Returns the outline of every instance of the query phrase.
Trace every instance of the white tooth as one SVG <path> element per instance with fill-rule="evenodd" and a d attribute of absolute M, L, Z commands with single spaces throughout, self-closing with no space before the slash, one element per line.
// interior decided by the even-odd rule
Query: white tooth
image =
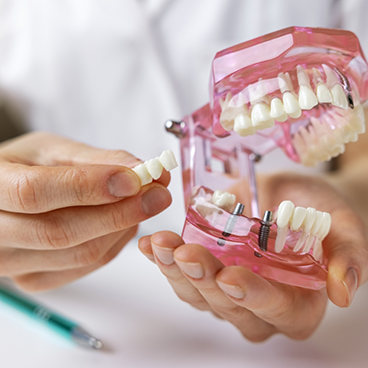
<path fill-rule="evenodd" d="M 322 252 L 323 254 L 323 250 L 321 241 L 318 239 L 317 238 L 313 249 L 313 254 L 312 254 L 315 259 L 318 260 L 321 254 Z"/>
<path fill-rule="evenodd" d="M 220 123 L 223 127 L 224 129 L 228 131 L 232 131 L 233 129 L 234 124 L 234 120 L 238 114 L 247 114 L 247 109 L 246 105 L 241 105 L 243 106 L 233 107 L 229 107 L 224 111 L 221 113 L 220 118 Z"/>
<path fill-rule="evenodd" d="M 178 166 L 174 153 L 170 150 L 166 150 L 162 152 L 159 158 L 160 161 L 163 167 L 168 171 L 169 171 L 177 167 Z"/>
<path fill-rule="evenodd" d="M 147 169 L 149 173 L 152 177 L 155 181 L 156 180 L 161 176 L 163 169 L 163 167 L 161 163 L 159 158 L 155 158 L 150 160 L 146 162 Z"/>
<path fill-rule="evenodd" d="M 278 227 L 282 228 L 287 226 L 293 214 L 295 206 L 294 205 L 291 201 L 287 200 L 284 200 L 279 206 L 277 213 L 277 220 L 276 222 Z"/>
<path fill-rule="evenodd" d="M 322 75 L 321 74 L 319 70 L 315 68 L 312 68 L 313 73 L 313 77 L 314 85 L 319 85 L 317 84 L 323 83 Z"/>
<path fill-rule="evenodd" d="M 305 233 L 309 233 L 315 221 L 317 213 L 316 209 L 309 207 L 308 207 L 306 211 L 306 216 L 303 223 Z"/>
<path fill-rule="evenodd" d="M 344 109 L 348 109 L 348 104 L 346 96 L 340 84 L 336 84 L 332 87 L 331 91 L 332 99 L 333 99 L 332 104 L 336 106 L 340 107 Z"/>
<path fill-rule="evenodd" d="M 304 110 L 309 110 L 311 109 L 318 104 L 318 101 L 316 96 L 310 87 L 304 86 L 300 86 L 299 91 L 299 100 L 298 100 L 300 108 Z"/>
<path fill-rule="evenodd" d="M 303 231 L 299 239 L 294 248 L 294 252 L 296 252 L 300 250 L 304 244 L 309 234 Z"/>
<path fill-rule="evenodd" d="M 228 92 L 226 96 L 225 100 L 222 100 L 220 97 L 219 101 L 222 111 L 224 111 L 228 106 L 229 102 L 232 98 L 232 96 L 231 92 Z"/>
<path fill-rule="evenodd" d="M 316 213 L 316 217 L 313 225 L 310 231 L 312 235 L 317 235 L 317 234 L 319 230 L 322 225 L 323 213 L 321 211 L 317 211 Z"/>
<path fill-rule="evenodd" d="M 257 103 L 257 104 L 253 106 L 251 114 L 252 125 L 257 129 L 260 130 L 268 128 L 274 126 L 274 121 L 270 116 L 270 110 L 269 106 L 264 103 Z"/>
<path fill-rule="evenodd" d="M 322 64 L 322 66 L 324 70 L 326 77 L 326 83 L 329 88 L 335 83 L 340 81 L 336 74 L 330 67 L 325 64 Z"/>
<path fill-rule="evenodd" d="M 284 227 L 282 228 L 278 227 L 277 230 L 277 234 L 275 244 L 275 251 L 276 253 L 280 253 L 284 247 L 285 244 L 288 231 L 288 227 Z"/>
<path fill-rule="evenodd" d="M 319 230 L 317 236 L 321 241 L 326 237 L 330 230 L 331 224 L 331 217 L 329 213 L 325 212 L 323 212 L 323 216 L 322 220 L 323 224 Z"/>
<path fill-rule="evenodd" d="M 301 207 L 296 207 L 293 214 L 291 225 L 291 230 L 295 231 L 299 230 L 306 216 L 307 212 L 307 211 L 305 208 Z"/>
<path fill-rule="evenodd" d="M 322 84 L 322 83 L 317 86 L 317 96 L 319 103 L 332 103 L 332 97 L 330 92 L 326 86 L 326 85 Z"/>
<path fill-rule="evenodd" d="M 297 68 L 297 75 L 299 86 L 305 86 L 310 87 L 310 82 L 309 77 L 307 73 L 304 68 L 300 65 L 298 65 Z"/>
<path fill-rule="evenodd" d="M 231 194 L 225 191 L 224 192 L 220 190 L 216 190 L 213 194 L 212 198 L 212 202 L 216 205 L 220 207 L 225 207 L 229 205 L 233 205 L 235 202 L 236 198 L 234 194 Z"/>
<path fill-rule="evenodd" d="M 234 120 L 229 120 L 228 116 L 221 114 L 220 119 L 220 123 L 224 130 L 228 131 L 232 131 L 234 127 Z"/>
<path fill-rule="evenodd" d="M 313 244 L 316 239 L 316 237 L 311 234 L 309 234 L 309 236 L 306 242 L 302 252 L 305 253 L 309 253 L 310 250 Z"/>
<path fill-rule="evenodd" d="M 146 163 L 144 163 L 139 165 L 138 165 L 132 169 L 138 176 L 139 177 L 141 182 L 141 186 L 143 186 L 152 182 L 153 179 L 152 178 L 148 171 Z"/>
<path fill-rule="evenodd" d="M 301 110 L 298 101 L 294 95 L 290 92 L 285 92 L 283 95 L 283 103 L 285 112 L 289 115 L 296 118 L 300 116 L 301 114 Z"/>
<path fill-rule="evenodd" d="M 252 124 L 251 120 L 249 116 L 245 114 L 239 114 L 235 119 L 234 127 L 234 131 L 242 137 L 251 135 L 255 134 L 256 130 L 252 125 Z"/>
<path fill-rule="evenodd" d="M 274 98 L 271 100 L 270 109 L 270 117 L 280 122 L 282 122 L 286 121 L 288 117 L 284 110 L 283 104 L 280 98 Z"/>
<path fill-rule="evenodd" d="M 356 114 L 352 114 L 349 123 L 352 127 L 355 133 L 361 134 L 365 133 L 365 126 L 364 111 L 361 105 L 359 105 L 355 107 L 353 111 Z"/>

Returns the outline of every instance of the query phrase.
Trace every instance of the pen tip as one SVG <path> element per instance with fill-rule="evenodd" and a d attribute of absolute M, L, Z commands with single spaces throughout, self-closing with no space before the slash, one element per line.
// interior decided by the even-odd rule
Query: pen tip
<path fill-rule="evenodd" d="M 90 338 L 89 343 L 90 346 L 95 349 L 99 349 L 98 350 L 102 348 L 103 346 L 102 342 L 99 340 L 95 338 Z"/>

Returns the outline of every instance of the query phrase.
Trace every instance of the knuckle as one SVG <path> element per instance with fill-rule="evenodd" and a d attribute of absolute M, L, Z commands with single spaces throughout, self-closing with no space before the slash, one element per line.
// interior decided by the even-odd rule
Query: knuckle
<path fill-rule="evenodd" d="M 82 246 L 78 246 L 74 248 L 75 263 L 79 266 L 77 267 L 83 267 L 95 264 L 101 257 L 101 249 L 96 243 L 92 241 Z"/>
<path fill-rule="evenodd" d="M 39 244 L 46 248 L 53 248 L 58 249 L 67 247 L 72 245 L 74 241 L 73 240 L 72 232 L 67 223 L 63 222 L 59 217 L 48 214 L 43 216 L 40 220 L 36 222 L 36 226 L 34 226 L 35 236 Z"/>
<path fill-rule="evenodd" d="M 65 170 L 61 175 L 59 182 L 69 183 L 73 183 L 72 189 L 71 189 L 73 193 L 69 193 L 69 196 L 72 197 L 81 205 L 87 204 L 96 199 L 97 194 L 96 193 L 91 186 L 91 182 L 88 177 L 88 173 L 82 168 L 75 169 L 74 167 L 70 167 Z"/>
<path fill-rule="evenodd" d="M 105 224 L 105 227 L 111 229 L 112 232 L 119 231 L 125 229 L 127 226 L 125 217 L 124 212 L 121 207 L 117 204 L 111 204 L 111 209 L 112 210 L 107 213 L 107 220 Z"/>
<path fill-rule="evenodd" d="M 208 304 L 204 299 L 200 300 L 199 300 L 196 298 L 190 298 L 190 297 L 178 294 L 177 293 L 178 298 L 182 301 L 189 304 L 195 308 L 202 311 L 209 311 L 210 309 L 209 305 Z"/>
<path fill-rule="evenodd" d="M 225 319 L 231 321 L 240 321 L 243 317 L 243 308 L 235 305 L 231 307 L 227 306 L 224 306 L 212 305 L 212 309 L 217 313 L 223 317 Z"/>
<path fill-rule="evenodd" d="M 21 212 L 31 213 L 39 211 L 39 203 L 36 197 L 36 191 L 37 181 L 35 177 L 33 176 L 29 170 L 25 170 L 20 174 L 19 174 L 14 184 L 10 186 L 8 194 L 11 203 L 15 209 Z"/>

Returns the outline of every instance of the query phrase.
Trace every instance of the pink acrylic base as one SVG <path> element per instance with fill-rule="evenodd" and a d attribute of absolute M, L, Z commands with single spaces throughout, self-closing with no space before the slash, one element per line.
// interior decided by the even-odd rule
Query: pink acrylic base
<path fill-rule="evenodd" d="M 274 246 L 277 228 L 275 224 L 271 227 L 267 252 L 261 251 L 258 246 L 258 236 L 260 225 L 260 219 L 250 219 L 244 216 L 239 216 L 232 234 L 228 237 L 223 237 L 223 231 L 231 214 L 220 209 L 214 209 L 214 205 L 210 204 L 206 207 L 206 202 L 202 200 L 198 206 L 198 201 L 194 198 L 189 206 L 182 236 L 186 243 L 198 243 L 205 247 L 226 266 L 235 265 L 242 266 L 267 279 L 300 287 L 317 290 L 325 286 L 327 275 L 326 266 L 316 261 L 310 253 L 293 252 L 294 246 L 301 234 L 290 231 L 284 248 L 280 254 L 274 252 Z M 218 239 L 221 239 L 220 244 L 225 244 L 221 247 L 218 243 Z M 256 257 L 255 253 L 262 256 Z M 193 200 L 197 203 L 193 205 Z"/>

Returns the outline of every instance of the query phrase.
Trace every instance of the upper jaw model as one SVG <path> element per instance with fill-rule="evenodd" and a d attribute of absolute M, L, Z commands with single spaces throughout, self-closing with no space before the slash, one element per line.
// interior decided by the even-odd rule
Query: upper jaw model
<path fill-rule="evenodd" d="M 210 103 L 184 118 L 180 122 L 168 121 L 165 128 L 180 138 L 184 193 L 187 209 L 187 215 L 182 238 L 188 242 L 198 242 L 207 248 L 226 265 L 242 265 L 268 279 L 302 287 L 317 289 L 324 287 L 327 275 L 326 260 L 323 256 L 322 240 L 328 235 L 331 224 L 330 214 L 311 208 L 296 207 L 293 203 L 285 199 L 276 210 L 266 212 L 262 217 L 259 213 L 255 169 L 255 164 L 261 157 L 280 147 L 291 160 L 307 166 L 314 166 L 320 162 L 329 160 L 344 152 L 346 143 L 356 141 L 365 130 L 364 114 L 362 105 L 368 97 L 368 66 L 356 36 L 352 32 L 331 29 L 290 27 L 232 47 L 217 53 L 212 64 L 210 83 Z M 240 186 L 248 195 L 239 193 Z"/>

